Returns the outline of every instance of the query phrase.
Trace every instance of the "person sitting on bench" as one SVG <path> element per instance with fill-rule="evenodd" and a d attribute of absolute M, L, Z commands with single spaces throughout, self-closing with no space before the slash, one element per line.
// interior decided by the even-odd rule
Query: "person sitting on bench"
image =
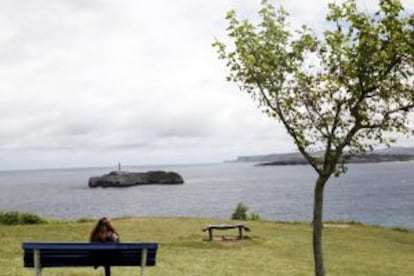
<path fill-rule="evenodd" d="M 90 242 L 102 242 L 100 243 L 109 242 L 115 242 L 119 243 L 120 242 L 119 235 L 108 218 L 104 217 L 100 219 L 99 219 L 96 225 L 93 229 L 90 235 Z M 110 275 L 110 271 L 109 273 L 110 268 L 106 266 L 105 267 L 105 275 Z M 94 268 L 96 269 L 99 267 L 95 266 Z"/>
<path fill-rule="evenodd" d="M 90 242 L 120 242 L 119 235 L 108 218 L 104 217 L 100 219 L 99 219 L 96 225 L 92 231 L 90 237 Z"/>

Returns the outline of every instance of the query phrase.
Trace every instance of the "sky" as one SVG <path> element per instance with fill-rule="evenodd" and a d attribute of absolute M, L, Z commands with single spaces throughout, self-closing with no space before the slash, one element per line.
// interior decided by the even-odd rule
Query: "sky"
<path fill-rule="evenodd" d="M 260 0 L 177 0 L 173 1 L 111 0 L 26 0 L 12 1 L 0 0 L 0 170 L 102 166 L 115 166 L 120 162 L 126 165 L 173 164 L 219 162 L 235 158 L 240 155 L 247 155 L 290 152 L 295 150 L 294 144 L 282 126 L 262 113 L 248 95 L 240 91 L 236 85 L 225 81 L 227 70 L 211 45 L 215 38 L 226 39 L 226 25 L 224 17 L 227 11 L 234 8 L 241 17 L 255 18 L 260 5 Z M 324 29 L 328 1 L 321 0 L 293 1 L 273 1 L 277 7 L 281 3 L 290 14 L 289 20 L 293 26 L 307 24 L 319 31 Z M 376 1 L 360 0 L 360 8 L 374 10 Z M 399 145 L 414 146 L 411 140 L 401 139 Z M 404 0 L 405 7 L 412 9 L 414 0 Z"/>

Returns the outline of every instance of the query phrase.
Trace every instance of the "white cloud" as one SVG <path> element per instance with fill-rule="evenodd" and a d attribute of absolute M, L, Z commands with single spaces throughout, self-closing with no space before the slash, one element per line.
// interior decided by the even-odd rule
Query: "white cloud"
<path fill-rule="evenodd" d="M 51 167 L 104 165 L 119 162 L 134 164 L 219 161 L 240 155 L 294 150 L 294 146 L 281 126 L 262 114 L 248 96 L 238 91 L 237 86 L 225 82 L 226 70 L 211 45 L 215 37 L 224 38 L 226 25 L 224 18 L 226 11 L 235 8 L 241 16 L 255 17 L 261 1 L 239 0 L 192 1 L 188 0 L 166 1 L 40 0 L 0 2 L 0 146 L 0 168 Z M 293 24 L 303 23 L 321 26 L 326 12 L 326 1 L 284 1 L 282 3 L 290 13 Z M 413 7 L 413 0 L 406 0 L 406 7 Z"/>

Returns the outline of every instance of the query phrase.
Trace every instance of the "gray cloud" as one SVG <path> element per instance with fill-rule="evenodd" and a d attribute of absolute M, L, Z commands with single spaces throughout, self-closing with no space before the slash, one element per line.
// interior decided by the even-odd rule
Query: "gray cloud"
<path fill-rule="evenodd" d="M 0 1 L 0 123 L 0 169 L 42 167 L 87 166 L 108 165 L 118 161 L 131 164 L 207 162 L 233 158 L 237 155 L 289 151 L 295 148 L 282 127 L 262 114 L 248 96 L 240 92 L 235 85 L 225 82 L 226 70 L 211 46 L 215 37 L 225 38 L 226 30 L 225 13 L 234 7 L 241 16 L 255 17 L 261 1 L 240 0 L 218 1 L 143 1 L 27 0 L 27 1 Z M 306 1 L 280 1 L 291 14 L 292 24 L 308 23 L 322 28 L 326 2 L 321 0 Z M 405 0 L 406 7 L 413 7 L 413 0 Z"/>

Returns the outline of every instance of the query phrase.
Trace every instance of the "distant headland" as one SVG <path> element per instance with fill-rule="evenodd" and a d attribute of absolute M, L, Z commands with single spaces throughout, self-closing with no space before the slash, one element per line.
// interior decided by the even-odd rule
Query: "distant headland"
<path fill-rule="evenodd" d="M 381 162 L 404 161 L 414 161 L 414 147 L 391 147 L 393 148 L 388 148 L 374 151 L 369 153 L 353 155 L 352 158 L 346 161 L 348 163 L 376 163 Z M 267 166 L 272 165 L 276 166 L 289 165 L 304 165 L 308 164 L 304 157 L 298 152 L 293 153 L 277 154 L 258 155 L 246 156 L 240 156 L 235 160 L 226 162 L 253 162 L 258 163 L 257 166 Z M 316 157 L 321 156 L 322 152 L 318 152 L 313 155 Z"/>
<path fill-rule="evenodd" d="M 118 170 L 120 171 L 113 171 L 108 174 L 105 174 L 99 177 L 90 177 L 88 184 L 90 188 L 103 187 L 103 188 L 110 187 L 118 187 L 118 188 L 134 186 L 138 185 L 159 184 L 169 185 L 172 184 L 183 184 L 184 182 L 182 176 L 175 172 L 156 171 L 140 172 L 127 172 Z"/>

